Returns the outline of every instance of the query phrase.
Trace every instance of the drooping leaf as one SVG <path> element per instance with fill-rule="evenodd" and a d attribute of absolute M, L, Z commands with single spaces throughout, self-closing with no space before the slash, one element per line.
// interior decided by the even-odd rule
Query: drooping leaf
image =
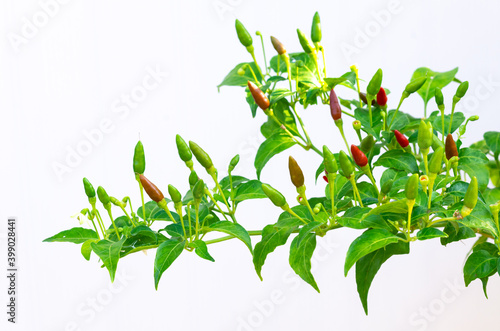
<path fill-rule="evenodd" d="M 291 243 L 289 261 L 290 265 L 297 275 L 298 275 L 305 281 L 313 287 L 316 291 L 320 292 L 315 280 L 311 272 L 311 260 L 316 244 L 316 235 L 313 231 L 322 224 L 318 222 L 311 222 L 303 227 Z"/>
<path fill-rule="evenodd" d="M 190 247 L 195 249 L 195 253 L 202 258 L 210 261 L 215 262 L 214 258 L 210 255 L 208 251 L 207 244 L 202 240 L 195 240 L 189 244 L 189 248 Z"/>
<path fill-rule="evenodd" d="M 430 227 L 431 228 L 425 228 L 421 230 L 417 233 L 417 239 L 422 241 L 423 240 L 433 239 L 435 238 L 448 237 L 448 235 L 440 230 L 439 229 Z"/>
<path fill-rule="evenodd" d="M 155 289 L 158 290 L 158 284 L 162 275 L 180 255 L 184 249 L 185 243 L 184 241 L 171 240 L 167 240 L 160 245 L 157 250 L 155 258 L 154 267 L 154 271 Z"/>
<path fill-rule="evenodd" d="M 78 244 L 84 243 L 88 240 L 93 239 L 99 239 L 97 234 L 94 230 L 78 227 L 76 227 L 71 229 L 63 231 L 42 241 L 45 242 L 68 242 Z"/>
<path fill-rule="evenodd" d="M 458 72 L 458 67 L 446 72 L 436 72 L 428 68 L 422 67 L 417 69 L 416 69 L 412 76 L 411 80 L 413 80 L 422 77 L 427 76 L 427 80 L 424 84 L 417 92 L 422 98 L 426 105 L 435 95 L 435 87 L 443 88 L 453 81 L 457 72 Z"/>
<path fill-rule="evenodd" d="M 241 240 L 249 249 L 252 254 L 252 249 L 251 240 L 249 235 L 245 228 L 243 228 L 240 224 L 234 223 L 227 221 L 220 221 L 209 226 L 210 231 L 216 231 L 225 233 L 233 236 Z"/>
<path fill-rule="evenodd" d="M 262 81 L 262 77 L 259 72 L 254 62 L 248 62 L 246 63 L 241 63 L 237 65 L 230 71 L 224 79 L 217 87 L 220 91 L 220 87 L 225 86 L 247 86 L 247 82 L 251 81 L 257 84 L 259 82 L 255 82 L 254 73 L 258 81 Z M 244 71 L 244 75 L 237 74 L 241 67 Z"/>
<path fill-rule="evenodd" d="M 345 264 L 344 268 L 345 276 L 347 276 L 348 272 L 351 268 L 359 259 L 368 254 L 389 244 L 397 242 L 404 239 L 397 236 L 386 230 L 380 229 L 372 229 L 366 231 L 352 242 L 347 252 Z"/>
<path fill-rule="evenodd" d="M 82 244 L 81 248 L 81 252 L 84 258 L 88 261 L 90 260 L 90 258 L 92 250 L 91 243 L 95 243 L 98 242 L 98 239 L 89 239 Z"/>
<path fill-rule="evenodd" d="M 257 152 L 254 164 L 257 172 L 257 177 L 260 178 L 261 171 L 269 160 L 274 156 L 291 147 L 297 143 L 291 138 L 291 137 L 284 133 L 279 132 L 274 134 L 265 140 L 260 146 Z"/>
<path fill-rule="evenodd" d="M 261 271 L 266 259 L 268 254 L 272 253 L 277 247 L 285 244 L 294 227 L 286 228 L 278 228 L 273 225 L 268 225 L 263 229 L 261 241 L 256 244 L 254 250 L 253 262 L 257 273 L 260 279 L 262 279 Z"/>
<path fill-rule="evenodd" d="M 467 286 L 474 280 L 480 278 L 488 277 L 493 271 L 497 269 L 498 263 L 498 257 L 494 257 L 488 252 L 484 250 L 480 250 L 472 253 L 468 258 L 463 269 L 465 285 Z"/>
<path fill-rule="evenodd" d="M 109 272 L 112 283 L 114 280 L 117 266 L 120 256 L 120 252 L 124 242 L 125 242 L 126 238 L 124 237 L 119 241 L 115 242 L 107 240 L 101 240 L 96 243 L 91 243 L 92 250 L 97 254 Z"/>

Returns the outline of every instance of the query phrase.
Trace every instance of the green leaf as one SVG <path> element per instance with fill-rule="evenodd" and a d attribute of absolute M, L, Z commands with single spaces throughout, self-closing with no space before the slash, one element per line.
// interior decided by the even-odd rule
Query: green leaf
<path fill-rule="evenodd" d="M 184 249 L 185 243 L 184 241 L 171 240 L 167 240 L 160 245 L 157 250 L 154 265 L 154 271 L 155 289 L 158 290 L 158 284 L 162 275 L 180 255 Z"/>
<path fill-rule="evenodd" d="M 366 231 L 352 242 L 347 252 L 345 264 L 344 268 L 345 276 L 347 276 L 348 272 L 351 268 L 359 259 L 368 254 L 389 244 L 397 242 L 404 239 L 394 235 L 390 232 L 386 230 L 380 229 L 372 229 Z"/>
<path fill-rule="evenodd" d="M 480 250 L 472 253 L 468 258 L 463 269 L 464 275 L 465 285 L 467 286 L 474 280 L 480 278 L 488 277 L 493 271 L 497 269 L 498 263 L 498 257 L 494 257 L 488 252 L 484 250 Z"/>
<path fill-rule="evenodd" d="M 89 239 L 82 244 L 81 248 L 81 252 L 84 258 L 88 261 L 90 260 L 90 258 L 92 250 L 91 243 L 95 243 L 98 242 L 98 239 Z"/>
<path fill-rule="evenodd" d="M 365 218 L 372 215 L 378 215 L 385 216 L 399 214 L 407 214 L 408 211 L 407 206 L 406 199 L 402 199 L 402 200 L 393 201 L 382 205 L 377 207 L 373 209 L 367 214 L 364 216 Z"/>
<path fill-rule="evenodd" d="M 124 242 L 125 242 L 126 238 L 124 237 L 119 241 L 115 242 L 107 240 L 101 240 L 96 243 L 91 243 L 92 250 L 97 254 L 109 272 L 112 283 L 114 280 L 117 266 L 120 256 L 120 252 Z"/>
<path fill-rule="evenodd" d="M 373 126 L 370 125 L 369 113 L 367 109 L 361 108 L 357 108 L 354 112 L 354 117 L 361 122 L 363 130 L 369 134 L 373 135 L 378 141 L 380 138 L 380 132 L 382 129 L 383 122 L 382 121 L 382 117 L 380 114 L 380 109 L 376 108 L 372 108 L 372 116 Z"/>
<path fill-rule="evenodd" d="M 258 180 L 252 180 L 242 184 L 236 189 L 234 201 L 241 201 L 251 199 L 257 199 L 268 198 L 265 194 L 262 189 L 262 183 Z"/>
<path fill-rule="evenodd" d="M 282 98 L 275 103 L 272 107 L 274 114 L 287 128 L 294 136 L 301 136 L 297 128 L 294 114 L 292 113 L 290 105 L 287 99 Z M 274 133 L 279 130 L 279 132 L 283 133 L 283 130 L 273 119 L 268 117 L 268 120 L 271 120 L 274 124 Z"/>
<path fill-rule="evenodd" d="M 417 233 L 417 239 L 422 241 L 425 240 L 431 239 L 444 237 L 448 237 L 448 235 L 440 230 L 439 229 L 430 227 L 431 228 L 425 228 L 421 230 Z"/>
<path fill-rule="evenodd" d="M 152 244 L 157 242 L 157 237 L 155 232 L 148 227 L 144 225 L 140 225 L 132 229 L 130 233 L 131 236 L 125 241 L 124 246 L 141 246 L 147 244 Z"/>
<path fill-rule="evenodd" d="M 267 162 L 274 156 L 291 147 L 297 143 L 291 138 L 291 137 L 284 133 L 279 132 L 274 134 L 265 140 L 260 146 L 257 152 L 254 164 L 257 172 L 257 177 L 260 178 L 260 174 Z"/>
<path fill-rule="evenodd" d="M 440 240 L 442 245 L 446 246 L 448 243 L 455 242 L 466 239 L 473 238 L 477 235 L 475 233 L 473 230 L 462 224 L 457 225 L 456 222 L 454 227 L 453 222 L 447 222 L 446 227 L 445 225 L 444 231 L 449 237 L 442 237 Z"/>
<path fill-rule="evenodd" d="M 314 60 L 307 53 L 302 52 L 298 53 L 289 53 L 290 60 L 291 64 L 290 68 L 291 74 L 293 80 L 297 80 L 297 77 L 300 82 L 310 82 L 316 85 L 317 81 L 316 68 Z M 278 72 L 278 56 L 273 56 L 270 61 L 270 67 L 276 72 Z M 287 73 L 286 62 L 280 59 L 280 72 Z M 295 64 L 299 61 L 303 62 L 303 67 L 299 67 Z"/>
<path fill-rule="evenodd" d="M 311 260 L 316 244 L 316 235 L 313 231 L 323 223 L 315 222 L 311 222 L 303 227 L 291 243 L 289 261 L 290 265 L 297 275 L 298 275 L 318 292 L 320 292 L 315 280 L 311 272 Z"/>
<path fill-rule="evenodd" d="M 465 120 L 465 117 L 463 113 L 459 112 L 455 112 L 453 118 L 452 127 L 451 132 L 448 132 L 450 120 L 451 120 L 451 115 L 445 115 L 444 117 L 444 121 L 445 125 L 444 127 L 446 136 L 448 133 L 454 133 L 460 126 Z M 442 118 L 439 112 L 433 112 L 430 117 L 430 120 L 431 118 L 433 124 L 433 128 L 437 131 L 442 134 Z"/>
<path fill-rule="evenodd" d="M 183 238 L 184 236 L 184 230 L 185 229 L 187 235 L 194 234 L 195 230 L 192 226 L 191 229 L 191 233 L 188 222 L 184 221 L 184 225 L 185 225 L 183 230 L 182 224 L 178 223 L 168 225 L 163 229 L 172 237 L 176 237 Z"/>
<path fill-rule="evenodd" d="M 398 112 L 395 119 L 390 128 L 392 130 L 400 130 L 409 129 L 408 127 L 410 123 L 414 122 L 416 119 L 410 115 L 401 111 L 398 111 Z M 390 110 L 388 113 L 387 119 L 387 123 L 391 123 L 393 118 L 395 114 L 395 110 Z"/>
<path fill-rule="evenodd" d="M 279 228 L 289 228 L 298 226 L 304 224 L 300 219 L 293 215 L 285 211 L 281 213 L 275 226 Z M 307 207 L 305 206 L 299 205 L 291 208 L 292 211 L 300 217 L 307 222 L 314 221 Z"/>
<path fill-rule="evenodd" d="M 259 72 L 254 62 L 249 62 L 245 63 L 241 63 L 231 70 L 224 79 L 217 87 L 220 92 L 220 87 L 225 86 L 247 86 L 247 82 L 250 81 L 256 83 L 252 72 L 248 66 L 250 66 L 255 74 L 260 83 L 262 81 L 262 77 Z M 244 70 L 244 75 L 239 75 L 237 71 L 241 68 L 245 69 Z"/>
<path fill-rule="evenodd" d="M 289 236 L 293 230 L 293 227 L 287 228 L 275 228 L 274 225 L 268 225 L 263 229 L 261 241 L 256 244 L 254 250 L 253 261 L 257 274 L 262 281 L 261 271 L 266 259 L 268 254 L 272 253 L 277 247 L 285 244 Z"/>
<path fill-rule="evenodd" d="M 446 72 L 436 72 L 430 69 L 425 67 L 420 68 L 416 69 L 412 76 L 411 80 L 422 77 L 427 75 L 427 80 L 421 88 L 417 92 L 422 98 L 426 105 L 435 95 L 435 87 L 443 88 L 452 82 L 455 76 L 458 71 L 458 67 Z"/>
<path fill-rule="evenodd" d="M 362 229 L 366 228 L 366 225 L 362 223 L 362 216 L 370 211 L 370 208 L 366 207 L 364 208 L 357 206 L 355 206 L 350 208 L 340 217 L 336 219 L 339 224 L 345 227 L 356 229 Z"/>
<path fill-rule="evenodd" d="M 490 211 L 488 207 L 482 202 L 478 200 L 478 202 L 470 215 L 462 219 L 456 221 L 472 229 L 479 229 L 485 231 L 494 235 L 497 235 L 497 230 Z"/>
<path fill-rule="evenodd" d="M 249 179 L 245 177 L 232 175 L 232 179 L 233 187 L 237 187 L 241 184 L 245 182 L 249 181 Z M 229 190 L 230 188 L 230 183 L 229 176 L 225 176 L 219 183 L 220 185 L 223 190 Z"/>
<path fill-rule="evenodd" d="M 43 242 L 68 242 L 72 243 L 79 244 L 83 243 L 90 239 L 99 239 L 97 234 L 94 230 L 78 227 L 76 227 L 71 229 L 63 231 L 47 239 L 43 240 Z"/>
<path fill-rule="evenodd" d="M 459 156 L 458 169 L 466 172 L 470 177 L 476 176 L 478 181 L 479 186 L 479 190 L 482 191 L 487 187 L 489 180 L 489 174 L 487 166 L 488 160 L 484 154 L 480 151 L 475 149 L 467 148 L 461 148 L 459 152 Z"/>
<path fill-rule="evenodd" d="M 225 233 L 233 236 L 241 240 L 249 249 L 252 254 L 252 248 L 251 241 L 250 237 L 248 233 L 240 224 L 234 223 L 227 221 L 220 221 L 209 226 L 210 231 L 216 231 Z"/>
<path fill-rule="evenodd" d="M 495 188 L 493 189 L 486 189 L 484 193 L 483 191 L 483 196 L 487 205 L 495 204 L 500 201 L 500 188 Z"/>
<path fill-rule="evenodd" d="M 368 304 L 367 302 L 369 289 L 374 278 L 383 263 L 387 261 L 390 257 L 394 255 L 409 254 L 410 248 L 409 243 L 399 241 L 399 242 L 387 245 L 387 246 L 377 250 L 363 257 L 356 262 L 356 277 L 357 289 L 366 314 L 368 314 Z"/>
<path fill-rule="evenodd" d="M 404 171 L 408 173 L 418 173 L 418 166 L 415 157 L 411 153 L 407 153 L 401 150 L 390 150 L 381 155 L 378 159 L 374 164 L 376 166 L 382 166 L 386 168 L 390 168 L 401 171 Z"/>
<path fill-rule="evenodd" d="M 209 254 L 208 250 L 207 245 L 204 241 L 200 240 L 195 240 L 189 244 L 189 248 L 190 247 L 195 249 L 195 253 L 202 258 L 210 261 L 215 262 L 214 258 Z"/>
<path fill-rule="evenodd" d="M 494 153 L 500 153 L 500 132 L 496 132 L 490 131 L 485 133 L 484 134 L 484 140 L 486 143 L 489 149 Z"/>
<path fill-rule="evenodd" d="M 153 201 L 148 201 L 150 202 L 145 203 L 145 207 L 146 217 L 147 220 L 170 221 L 171 221 L 170 217 L 168 215 L 164 210 L 159 207 L 157 203 Z M 143 206 L 139 207 L 137 211 L 137 215 L 141 218 L 143 218 L 143 212 L 142 207 Z M 177 220 L 179 219 L 178 215 L 177 214 L 172 212 L 173 217 Z M 166 199 L 168 203 L 170 200 Z"/>

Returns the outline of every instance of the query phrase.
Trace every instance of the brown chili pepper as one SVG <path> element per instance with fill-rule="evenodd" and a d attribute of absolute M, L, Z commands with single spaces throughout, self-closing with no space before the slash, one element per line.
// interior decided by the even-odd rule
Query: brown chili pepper
<path fill-rule="evenodd" d="M 457 147 L 452 135 L 450 134 L 448 134 L 446 138 L 445 147 L 446 157 L 449 161 L 454 156 L 458 157 L 458 154 Z"/>
<path fill-rule="evenodd" d="M 341 119 L 342 112 L 340 104 L 335 92 L 333 88 L 330 93 L 330 104 L 331 114 L 332 118 L 336 121 L 340 119 Z"/>
<path fill-rule="evenodd" d="M 158 189 L 156 185 L 155 185 L 150 181 L 143 175 L 141 173 L 140 178 L 141 184 L 148 195 L 152 200 L 158 203 L 164 199 L 164 196 L 162 192 Z"/>
<path fill-rule="evenodd" d="M 289 166 L 290 177 L 293 184 L 295 186 L 298 188 L 303 186 L 304 184 L 304 176 L 302 171 L 300 167 L 296 161 L 292 156 L 289 156 L 289 162 L 288 166 Z"/>
<path fill-rule="evenodd" d="M 266 110 L 268 109 L 270 105 L 270 101 L 261 89 L 251 81 L 248 81 L 248 87 L 250 91 L 255 102 L 261 109 Z"/>

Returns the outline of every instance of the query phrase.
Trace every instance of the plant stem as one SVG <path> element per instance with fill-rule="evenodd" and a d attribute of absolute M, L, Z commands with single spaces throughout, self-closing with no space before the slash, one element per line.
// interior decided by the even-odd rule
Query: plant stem
<path fill-rule="evenodd" d="M 453 120 L 454 113 L 456 105 L 455 101 L 454 103 L 453 101 L 452 107 L 450 121 L 448 131 L 448 133 L 451 133 Z"/>
<path fill-rule="evenodd" d="M 144 190 L 142 184 L 140 180 L 139 175 L 136 175 L 136 180 L 138 181 L 140 189 L 141 199 L 143 211 L 143 218 L 145 222 L 146 220 L 145 206 L 144 199 Z"/>
<path fill-rule="evenodd" d="M 118 228 L 117 228 L 115 223 L 111 212 L 111 208 L 110 208 L 106 211 L 108 211 L 108 214 L 111 220 L 113 226 L 117 235 L 117 238 L 120 239 L 120 237 L 119 233 Z"/>
<path fill-rule="evenodd" d="M 266 75 L 270 74 L 269 73 L 268 69 L 266 56 L 264 43 L 262 34 L 257 34 L 260 36 L 262 48 L 264 60 L 265 65 L 266 69 Z"/>
<path fill-rule="evenodd" d="M 214 181 L 219 192 L 222 197 L 224 202 L 226 206 L 230 216 L 235 224 L 236 223 L 237 223 L 231 208 L 230 207 L 227 200 L 219 183 L 218 184 L 217 175 L 214 173 L 212 173 L 211 176 Z"/>

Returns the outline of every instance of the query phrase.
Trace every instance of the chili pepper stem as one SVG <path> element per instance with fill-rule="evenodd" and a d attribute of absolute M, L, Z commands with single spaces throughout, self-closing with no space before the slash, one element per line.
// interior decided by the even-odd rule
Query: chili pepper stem
<path fill-rule="evenodd" d="M 175 208 L 177 213 L 179 216 L 181 225 L 183 230 L 184 236 L 185 239 L 187 236 L 183 219 L 182 210 L 182 203 L 180 203 L 180 205 L 173 207 Z"/>
<path fill-rule="evenodd" d="M 123 206 L 120 206 L 121 210 L 125 213 L 126 217 L 130 220 L 133 226 L 134 227 L 138 226 L 137 225 L 129 215 L 126 210 Z"/>
<path fill-rule="evenodd" d="M 428 166 L 428 159 L 429 149 L 425 149 L 421 151 L 422 153 L 424 162 L 425 170 L 426 175 L 429 175 Z"/>
<path fill-rule="evenodd" d="M 312 209 L 307 199 L 305 192 L 305 186 L 303 186 L 298 188 L 297 187 L 297 192 L 298 192 L 300 197 L 304 200 L 306 206 L 311 214 L 311 215 L 315 220 L 315 214 Z"/>
<path fill-rule="evenodd" d="M 95 223 L 93 219 L 91 221 L 95 230 L 96 234 L 98 235 L 98 239 L 101 240 L 101 237 L 98 231 Z"/>
<path fill-rule="evenodd" d="M 435 220 L 434 220 L 426 225 L 428 226 L 426 227 L 431 227 L 438 223 L 446 221 L 455 221 L 458 219 L 455 217 L 446 217 L 448 218 L 443 218 Z"/>
<path fill-rule="evenodd" d="M 322 85 L 323 81 L 321 76 L 321 72 L 319 64 L 317 55 L 317 51 L 314 51 L 314 52 L 310 54 L 313 58 L 317 72 L 317 74 L 320 85 Z"/>
<path fill-rule="evenodd" d="M 369 167 L 367 165 L 367 169 L 365 173 L 369 178 L 371 182 L 375 188 L 377 192 L 377 193 L 379 196 L 380 192 L 378 188 L 375 180 L 371 171 Z"/>
<path fill-rule="evenodd" d="M 288 204 L 284 206 L 281 208 L 293 216 L 297 218 L 305 224 L 308 224 L 308 222 L 306 221 L 292 210 L 289 206 Z"/>
<path fill-rule="evenodd" d="M 232 208 L 231 212 L 234 214 L 236 210 L 236 204 L 234 198 L 235 193 L 233 185 L 233 180 L 231 171 L 229 171 L 228 174 L 230 185 L 230 195 L 232 203 Z"/>
<path fill-rule="evenodd" d="M 191 207 L 190 207 L 192 203 L 190 203 L 192 202 L 188 203 L 187 208 L 188 221 L 189 229 L 189 239 L 191 242 L 192 235 L 192 231 L 191 214 Z"/>
<path fill-rule="evenodd" d="M 323 72 L 325 77 L 327 77 L 326 69 L 326 65 L 325 54 L 324 49 L 322 45 L 319 45 L 319 48 L 322 54 L 323 62 Z"/>
<path fill-rule="evenodd" d="M 332 211 L 331 210 L 333 220 L 334 222 L 336 217 L 335 206 L 335 199 L 334 195 L 335 181 L 337 175 L 335 174 L 329 174 L 327 175 L 329 188 L 330 194 L 330 196 Z"/>
<path fill-rule="evenodd" d="M 140 189 L 141 199 L 143 211 L 143 218 L 145 222 L 146 220 L 146 212 L 144 200 L 144 190 L 141 182 L 140 179 L 139 175 L 136 175 L 136 180 L 138 181 Z"/>
<path fill-rule="evenodd" d="M 442 127 L 442 141 L 444 145 L 445 142 L 445 135 L 446 137 L 445 131 L 444 114 L 444 109 L 443 107 L 441 111 Z"/>
<path fill-rule="evenodd" d="M 343 128 L 343 123 L 342 119 L 339 119 L 334 121 L 336 126 L 337 126 L 343 139 L 347 149 L 351 157 L 353 157 L 352 156 L 349 145 L 346 139 Z"/>
<path fill-rule="evenodd" d="M 219 183 L 218 184 L 217 175 L 214 173 L 212 173 L 211 176 L 214 181 L 219 192 L 222 197 L 224 202 L 231 217 L 234 223 L 237 223 L 236 218 L 235 220 L 234 214 L 230 206 L 229 205 L 227 200 Z"/>
<path fill-rule="evenodd" d="M 157 203 L 159 207 L 163 209 L 167 214 L 172 221 L 173 223 L 177 223 L 175 219 L 171 213 L 168 207 L 167 203 L 165 199 L 163 199 L 163 200 L 158 203 Z"/>
<path fill-rule="evenodd" d="M 399 110 L 403 102 L 406 98 L 404 92 L 403 94 L 393 116 L 389 125 L 388 129 L 390 129 L 391 128 L 394 121 L 398 112 L 399 112 Z"/>
<path fill-rule="evenodd" d="M 218 210 L 224 217 L 226 221 L 229 221 L 226 215 L 229 215 L 229 213 L 224 212 L 219 205 L 211 193 L 210 190 L 206 189 L 205 192 L 210 198 Z"/>
<path fill-rule="evenodd" d="M 448 129 L 448 133 L 451 133 L 453 120 L 454 113 L 456 105 L 456 102 L 453 102 L 452 107 L 450 121 Z"/>
<path fill-rule="evenodd" d="M 195 221 L 195 237 L 197 241 L 199 237 L 199 202 L 195 202 L 195 215 L 196 213 Z"/>
<path fill-rule="evenodd" d="M 115 231 L 117 235 L 117 238 L 120 239 L 120 237 L 119 233 L 118 228 L 117 228 L 112 215 L 111 208 L 108 208 L 108 214 L 110 218 Z"/>
<path fill-rule="evenodd" d="M 251 72 L 256 84 L 260 85 L 260 83 L 257 78 L 255 72 L 254 72 L 252 67 L 249 64 L 245 65 L 249 68 Z"/>
<path fill-rule="evenodd" d="M 433 188 L 437 174 L 433 173 L 432 173 L 428 175 L 429 179 L 428 190 L 429 191 L 428 198 L 428 209 L 430 209 L 432 200 Z"/>
<path fill-rule="evenodd" d="M 266 75 L 270 74 L 269 73 L 268 69 L 266 56 L 264 43 L 262 34 L 261 33 L 257 33 L 258 36 L 259 34 L 261 41 L 262 49 L 263 53 L 264 61 L 266 68 Z"/>
<path fill-rule="evenodd" d="M 370 127 L 373 127 L 372 110 L 372 106 L 371 106 L 373 98 L 369 98 L 367 95 L 367 97 L 368 105 L 367 103 L 369 113 Z"/>
<path fill-rule="evenodd" d="M 360 206 L 364 208 L 361 197 L 360 196 L 359 191 L 356 184 L 355 177 L 354 175 L 351 175 L 349 179 L 351 183 L 353 188 L 353 192 L 354 194 L 355 200 L 358 200 Z"/>
<path fill-rule="evenodd" d="M 353 65 L 349 68 L 354 71 L 355 75 L 357 88 L 359 103 L 360 107 L 362 107 L 361 93 L 359 81 L 358 69 L 357 68 L 355 65 Z"/>
<path fill-rule="evenodd" d="M 306 129 L 305 130 L 305 126 L 301 118 L 296 111 L 295 107 L 295 103 L 292 103 L 292 110 L 294 114 L 297 118 L 302 129 L 306 138 L 306 141 L 308 145 L 312 145 L 311 140 Z"/>
<path fill-rule="evenodd" d="M 407 228 L 407 232 L 406 236 L 408 241 L 410 241 L 411 224 L 411 220 L 413 208 L 415 204 L 415 199 L 409 199 L 411 200 L 407 200 L 408 213 Z"/>
<path fill-rule="evenodd" d="M 259 73 L 261 76 L 261 77 L 265 76 L 262 74 L 262 72 L 259 65 L 258 64 L 256 60 L 255 53 L 253 50 L 251 53 L 250 53 L 255 64 Z"/>
<path fill-rule="evenodd" d="M 104 238 L 107 238 L 103 222 L 99 212 L 95 207 L 95 204 L 93 204 L 92 207 L 93 212 L 95 212 L 96 218 L 98 222 L 100 228 Z"/>

